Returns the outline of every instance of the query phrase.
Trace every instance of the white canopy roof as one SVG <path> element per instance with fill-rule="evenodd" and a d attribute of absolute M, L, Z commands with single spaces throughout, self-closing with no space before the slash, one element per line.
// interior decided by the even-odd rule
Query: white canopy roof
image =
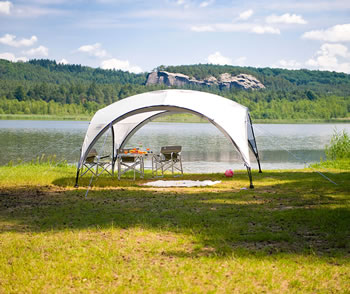
<path fill-rule="evenodd" d="M 223 132 L 223 133 L 233 144 L 239 152 L 246 166 L 250 168 L 250 163 L 248 142 L 252 132 L 248 109 L 242 105 L 220 96 L 204 92 L 185 90 L 178 90 L 173 89 L 169 90 L 154 91 L 132 96 L 114 103 L 96 112 L 89 125 L 82 148 L 78 168 L 80 168 L 90 150 L 99 137 L 110 128 L 113 128 L 114 136 L 114 149 L 121 148 L 132 134 L 150 120 L 160 115 L 177 112 L 185 112 L 195 114 L 207 119 Z"/>

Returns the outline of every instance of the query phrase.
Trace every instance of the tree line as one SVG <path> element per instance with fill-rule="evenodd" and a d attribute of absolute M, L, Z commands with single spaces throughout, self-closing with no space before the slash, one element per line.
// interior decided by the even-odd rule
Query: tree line
<path fill-rule="evenodd" d="M 0 114 L 52 114 L 56 115 L 77 114 L 90 115 L 105 106 L 129 96 L 154 90 L 165 89 L 164 85 L 145 86 L 147 74 L 134 74 L 122 71 L 95 69 L 78 65 L 64 65 L 48 60 L 32 60 L 26 63 L 20 62 L 14 63 L 0 59 Z M 235 101 L 248 107 L 254 119 L 326 119 L 350 117 L 350 75 L 339 73 L 302 70 L 296 71 L 277 69 L 206 65 L 192 65 L 188 66 L 167 67 L 161 66 L 157 70 L 182 73 L 198 79 L 202 79 L 211 75 L 218 77 L 221 73 L 228 72 L 232 74 L 244 73 L 254 75 L 265 84 L 266 89 L 260 90 L 222 89 L 196 85 L 190 85 L 183 88 L 214 93 Z"/>

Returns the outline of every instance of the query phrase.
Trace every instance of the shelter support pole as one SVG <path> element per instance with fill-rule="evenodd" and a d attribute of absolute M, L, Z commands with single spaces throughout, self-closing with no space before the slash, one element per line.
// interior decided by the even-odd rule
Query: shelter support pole
<path fill-rule="evenodd" d="M 252 121 L 249 113 L 248 116 L 251 129 L 252 134 L 254 139 L 254 143 L 255 149 L 249 140 L 248 141 L 253 152 L 256 157 L 258 163 L 259 169 L 259 173 L 262 173 L 260 161 L 258 150 L 256 143 L 256 140 L 254 131 Z"/>
<path fill-rule="evenodd" d="M 112 174 L 114 177 L 115 165 L 117 161 L 117 157 L 118 153 L 117 151 L 113 159 L 112 160 Z"/>
<path fill-rule="evenodd" d="M 75 186 L 73 187 L 78 188 L 78 183 L 79 177 L 80 167 L 78 167 L 77 170 L 76 180 L 75 185 Z"/>
<path fill-rule="evenodd" d="M 262 173 L 260 161 L 259 157 L 257 157 L 257 160 L 259 169 L 259 173 Z"/>
<path fill-rule="evenodd" d="M 79 161 L 77 166 L 77 170 L 76 179 L 74 187 L 77 188 L 78 188 L 79 175 L 80 171 L 80 161 Z M 81 156 L 82 149 L 80 149 L 80 154 Z"/>
<path fill-rule="evenodd" d="M 113 154 L 112 163 L 112 176 L 114 176 L 115 164 L 114 156 Z"/>
<path fill-rule="evenodd" d="M 115 139 L 114 128 L 111 124 L 112 140 L 112 176 L 114 176 L 115 161 L 114 159 L 116 156 L 115 151 L 116 153 L 115 146 Z"/>
<path fill-rule="evenodd" d="M 252 180 L 252 176 L 251 169 L 250 167 L 247 167 L 247 170 L 250 182 L 250 189 L 253 189 L 254 187 Z"/>

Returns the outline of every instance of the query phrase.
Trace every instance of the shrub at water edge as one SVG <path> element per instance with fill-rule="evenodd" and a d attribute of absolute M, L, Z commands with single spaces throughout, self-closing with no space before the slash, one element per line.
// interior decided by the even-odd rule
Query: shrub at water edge
<path fill-rule="evenodd" d="M 344 129 L 342 132 L 338 132 L 335 130 L 329 145 L 326 145 L 325 151 L 327 159 L 328 160 L 341 160 L 345 159 L 350 160 L 350 138 L 346 131 Z"/>
<path fill-rule="evenodd" d="M 330 142 L 330 144 L 325 146 L 326 161 L 318 163 L 312 165 L 312 167 L 317 167 L 330 168 L 350 170 L 350 138 L 346 131 L 339 132 L 335 130 Z"/>

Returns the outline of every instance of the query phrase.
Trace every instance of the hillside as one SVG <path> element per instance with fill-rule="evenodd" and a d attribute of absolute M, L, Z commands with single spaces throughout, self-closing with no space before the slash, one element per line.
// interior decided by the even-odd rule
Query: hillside
<path fill-rule="evenodd" d="M 154 74 L 165 71 L 169 75 L 183 77 L 195 82 L 176 84 L 167 84 L 158 80 L 152 84 L 148 83 L 148 78 L 151 74 L 135 74 L 127 72 L 112 70 L 106 70 L 78 65 L 63 65 L 50 60 L 32 60 L 28 62 L 19 62 L 15 63 L 0 59 L 0 114 L 27 114 L 74 115 L 79 114 L 90 115 L 100 108 L 116 101 L 135 94 L 164 88 L 177 87 L 210 92 L 221 95 L 249 107 L 253 118 L 258 119 L 286 119 L 290 120 L 305 119 L 317 119 L 324 120 L 344 118 L 348 118 L 350 110 L 350 74 L 323 71 L 295 70 L 211 65 L 206 64 L 179 66 L 159 66 Z M 234 83 L 233 79 L 237 77 L 248 78 L 261 86 L 252 89 L 248 87 L 240 87 L 222 86 L 223 77 L 228 78 L 228 83 Z"/>
<path fill-rule="evenodd" d="M 93 81 L 100 84 L 106 84 L 117 83 L 124 84 L 128 83 L 141 85 L 145 83 L 146 74 L 133 74 L 128 72 L 109 70 L 105 70 L 98 68 L 93 68 L 85 66 L 70 64 L 65 65 L 49 60 L 31 60 L 28 62 L 17 62 L 15 63 L 0 59 L 0 80 L 9 80 L 40 82 L 63 84 L 72 82 L 79 83 L 89 82 Z"/>
<path fill-rule="evenodd" d="M 254 76 L 264 84 L 266 88 L 270 90 L 283 91 L 306 90 L 311 90 L 320 95 L 328 93 L 343 95 L 350 95 L 350 75 L 342 73 L 323 71 L 313 71 L 304 69 L 300 70 L 291 70 L 276 68 L 260 68 L 246 67 L 211 65 L 204 64 L 206 65 L 198 64 L 200 65 L 178 66 L 167 66 L 169 67 L 160 66 L 157 70 L 164 70 L 173 73 L 181 73 L 197 79 L 203 79 L 209 76 L 213 76 L 217 78 L 224 73 L 228 73 L 232 75 L 246 74 Z"/>

